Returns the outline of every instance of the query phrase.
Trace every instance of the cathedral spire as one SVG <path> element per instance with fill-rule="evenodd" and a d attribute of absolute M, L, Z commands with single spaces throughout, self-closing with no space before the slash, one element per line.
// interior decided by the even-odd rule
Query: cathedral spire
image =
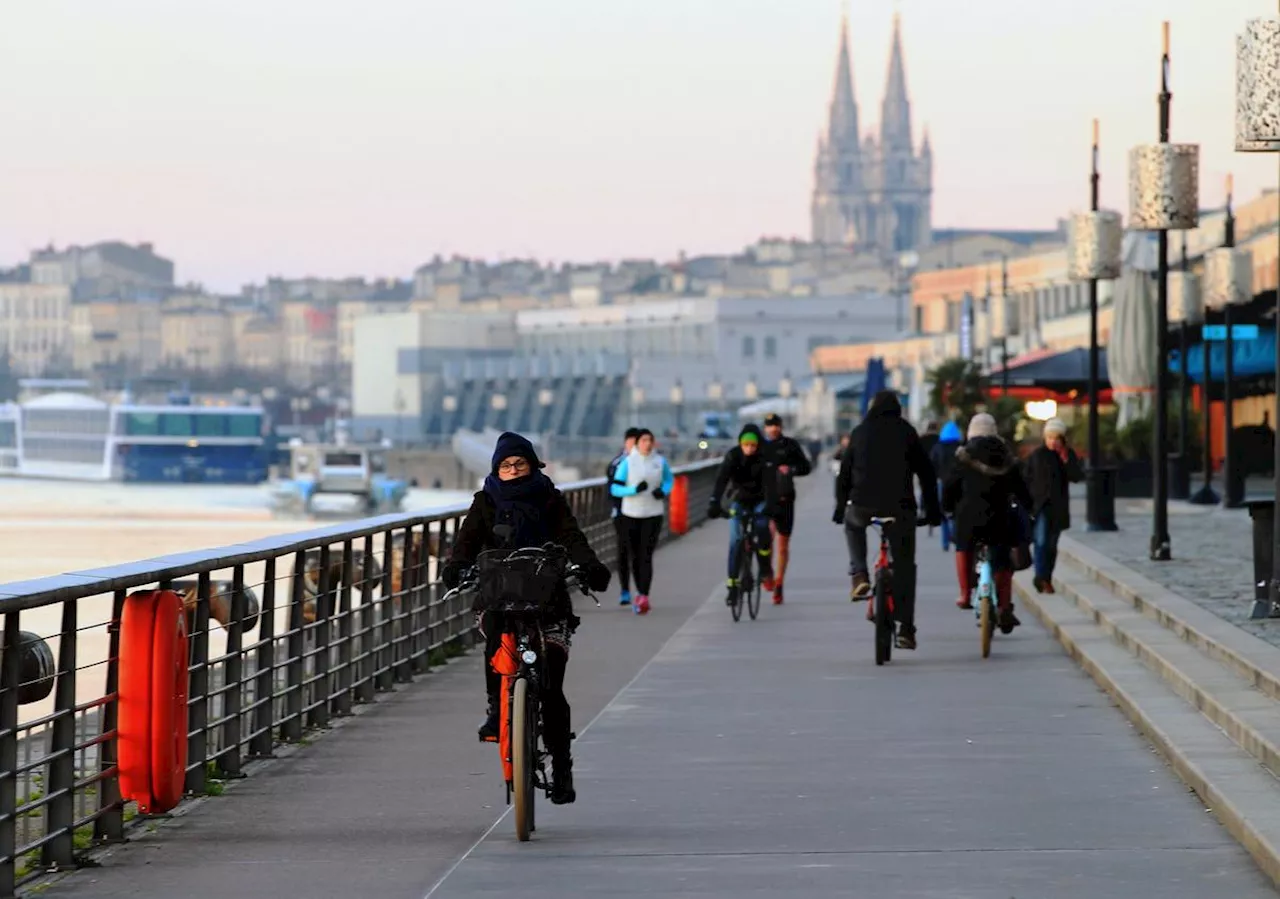
<path fill-rule="evenodd" d="M 911 113 L 905 73 L 899 14 L 894 14 L 892 42 L 881 119 L 881 145 L 884 150 L 903 150 L 910 151 L 913 147 L 911 132 Z"/>
<path fill-rule="evenodd" d="M 846 12 L 842 17 L 838 61 L 835 81 L 830 109 L 830 118 L 828 132 L 828 145 L 835 150 L 847 150 L 855 152 L 859 145 L 859 128 L 848 36 L 848 17 Z"/>

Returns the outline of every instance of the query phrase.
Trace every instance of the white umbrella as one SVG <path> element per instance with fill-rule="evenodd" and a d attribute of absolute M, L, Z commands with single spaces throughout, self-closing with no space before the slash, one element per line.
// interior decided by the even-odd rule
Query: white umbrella
<path fill-rule="evenodd" d="M 1150 407 L 1157 369 L 1157 354 L 1155 324 L 1155 286 L 1144 271 L 1126 267 L 1116 287 L 1113 325 L 1107 348 L 1108 376 L 1118 410 L 1117 427 L 1123 427 L 1129 422 L 1144 415 Z"/>

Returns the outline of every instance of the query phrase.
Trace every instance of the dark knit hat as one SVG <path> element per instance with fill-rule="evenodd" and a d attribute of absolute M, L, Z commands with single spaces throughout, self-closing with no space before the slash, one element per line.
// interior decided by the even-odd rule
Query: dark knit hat
<path fill-rule="evenodd" d="M 517 457 L 527 459 L 533 469 L 540 469 L 546 467 L 539 458 L 531 442 L 523 436 L 513 432 L 504 432 L 497 440 L 492 458 L 492 472 L 496 474 L 501 463 L 505 459 L 512 457 Z"/>

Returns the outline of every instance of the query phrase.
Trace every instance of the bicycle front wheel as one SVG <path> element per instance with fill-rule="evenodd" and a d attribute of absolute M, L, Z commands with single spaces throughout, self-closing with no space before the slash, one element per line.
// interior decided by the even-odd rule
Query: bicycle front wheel
<path fill-rule="evenodd" d="M 992 608 L 993 604 L 988 590 L 982 590 L 980 597 L 980 614 L 979 625 L 981 637 L 981 655 L 984 660 L 990 656 L 994 627 L 994 613 Z"/>
<path fill-rule="evenodd" d="M 511 733 L 513 796 L 513 811 L 518 841 L 528 841 L 533 830 L 534 818 L 536 751 L 536 730 L 532 721 L 532 705 L 528 693 L 528 679 L 521 677 L 515 681 L 512 696 L 511 721 Z"/>
<path fill-rule="evenodd" d="M 889 598 L 889 576 L 884 572 L 877 576 L 873 593 L 875 634 L 875 657 L 877 666 L 882 665 L 891 660 L 894 630 Z"/>

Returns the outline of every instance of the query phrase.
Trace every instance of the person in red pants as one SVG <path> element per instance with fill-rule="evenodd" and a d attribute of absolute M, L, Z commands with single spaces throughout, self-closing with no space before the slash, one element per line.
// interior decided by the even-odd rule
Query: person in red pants
<path fill-rule="evenodd" d="M 972 609 L 971 597 L 976 580 L 976 550 L 980 543 L 988 547 L 997 594 L 998 624 L 1006 634 L 1020 624 L 1014 613 L 1012 598 L 1012 550 L 1018 537 L 1012 506 L 1014 502 L 1030 510 L 1032 501 L 1015 455 L 998 435 L 995 420 L 988 413 L 978 413 L 969 422 L 967 443 L 956 452 L 954 466 L 943 485 L 942 502 L 944 513 L 954 517 L 954 537 L 956 548 L 956 568 L 960 594 L 956 604 L 963 609 Z"/>

